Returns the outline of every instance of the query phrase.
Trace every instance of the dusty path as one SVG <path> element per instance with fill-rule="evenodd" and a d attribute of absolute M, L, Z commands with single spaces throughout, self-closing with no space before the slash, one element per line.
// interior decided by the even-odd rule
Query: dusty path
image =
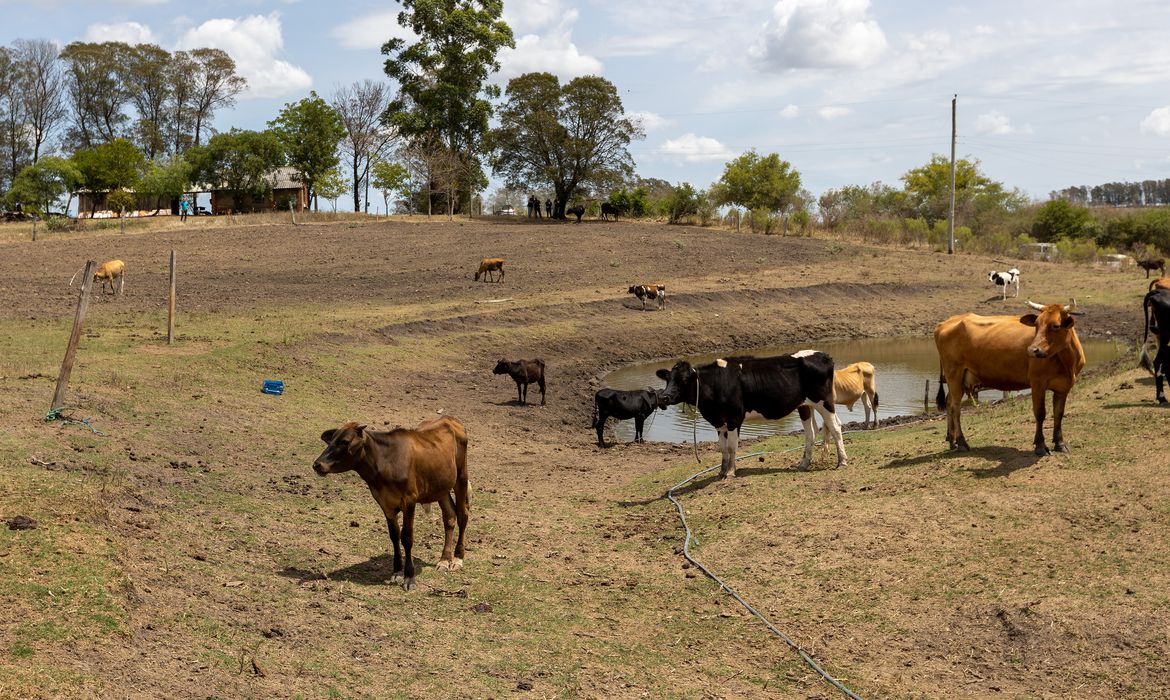
<path fill-rule="evenodd" d="M 1129 308 L 1141 281 L 1118 274 L 1021 261 L 1023 297 L 1002 304 L 985 279 L 992 260 L 807 239 L 740 235 L 697 228 L 632 224 L 534 225 L 493 221 L 246 228 L 0 245 L 0 323 L 37 332 L 62 326 L 76 299 L 65 283 L 86 257 L 127 261 L 127 296 L 97 301 L 89 324 L 94 337 L 126 345 L 125 371 L 165 376 L 175 393 L 147 407 L 135 398 L 134 377 L 82 386 L 113 438 L 94 448 L 122 477 L 106 505 L 119 566 L 127 575 L 129 620 L 124 643 L 82 642 L 61 657 L 72 671 L 101 677 L 116 693 L 178 696 L 326 694 L 385 697 L 391 693 L 486 697 L 527 682 L 546 696 L 656 696 L 677 689 L 686 696 L 759 694 L 761 674 L 786 679 L 776 695 L 828 693 L 714 592 L 681 575 L 673 549 L 678 537 L 668 503 L 626 503 L 630 481 L 686 459 L 689 447 L 652 445 L 596 449 L 589 426 L 591 396 L 605 372 L 629 361 L 841 338 L 929 334 L 938 320 L 956 312 L 1018 313 L 1024 297 L 1047 302 L 1075 296 L 1086 310 L 1081 333 L 1137 335 L 1138 321 Z M 472 440 L 473 530 L 464 578 L 445 578 L 431 567 L 440 541 L 437 525 L 423 526 L 421 582 L 445 590 L 467 589 L 471 599 L 401 595 L 384 587 L 386 540 L 380 517 L 355 477 L 315 480 L 309 469 L 319 431 L 353 417 L 377 425 L 412 425 L 441 411 L 464 420 Z M 513 405 L 513 382 L 489 373 L 500 357 L 542 357 L 548 365 L 548 408 Z M 19 381 L 0 380 L 6 418 L 25 434 L 36 434 L 47 380 Z M 167 253 L 173 246 L 180 260 L 181 348 L 157 347 Z M 256 411 L 252 389 L 222 385 L 253 370 L 254 378 L 280 376 L 291 388 L 279 410 Z M 667 310 L 642 312 L 625 287 L 654 280 L 667 283 Z M 480 257 L 506 257 L 504 283 L 483 285 L 470 279 Z M 0 367 L 0 376 L 53 371 L 47 355 Z M 491 615 L 467 613 L 469 603 L 491 597 Z M 394 683 L 378 671 L 398 665 Z M 251 657 L 265 674 L 245 672 Z"/>

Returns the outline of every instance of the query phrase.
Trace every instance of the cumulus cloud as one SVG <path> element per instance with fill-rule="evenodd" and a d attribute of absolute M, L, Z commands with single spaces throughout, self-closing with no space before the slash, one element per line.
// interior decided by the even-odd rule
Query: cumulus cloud
<path fill-rule="evenodd" d="M 780 116 L 788 119 L 795 118 L 800 115 L 800 110 L 799 106 L 793 104 L 789 104 L 780 111 Z"/>
<path fill-rule="evenodd" d="M 886 50 L 887 42 L 883 31 L 876 21 L 867 16 L 870 0 L 778 0 L 758 42 L 751 52 L 770 67 L 782 69 L 793 68 L 863 68 L 872 65 Z"/>
<path fill-rule="evenodd" d="M 626 116 L 641 124 L 643 128 L 646 132 L 650 132 L 657 131 L 676 124 L 675 120 L 666 118 L 656 113 L 647 111 L 634 111 L 626 113 Z"/>
<path fill-rule="evenodd" d="M 664 142 L 659 149 L 660 153 L 688 162 L 697 162 L 729 159 L 734 155 L 727 147 L 714 138 L 698 136 L 689 132 L 676 139 L 671 139 Z"/>
<path fill-rule="evenodd" d="M 283 37 L 279 14 L 275 12 L 265 16 L 255 15 L 237 19 L 212 19 L 188 30 L 180 37 L 178 48 L 187 49 L 202 47 L 218 48 L 229 54 L 236 61 L 238 73 L 248 80 L 247 97 L 268 98 L 301 92 L 311 85 L 312 79 L 304 69 L 278 57 L 283 53 Z"/>
<path fill-rule="evenodd" d="M 106 42 L 113 41 L 131 44 L 157 44 L 159 40 L 153 32 L 150 27 L 136 22 L 129 21 L 116 23 L 96 23 L 89 26 L 86 31 L 85 42 Z"/>
<path fill-rule="evenodd" d="M 400 9 L 396 7 L 393 9 L 385 10 L 362 16 L 332 28 L 329 34 L 346 49 L 380 49 L 385 42 L 392 38 L 401 38 L 411 43 L 416 38 L 412 31 L 400 25 L 397 20 Z"/>
<path fill-rule="evenodd" d="M 531 34 L 558 24 L 570 12 L 561 0 L 510 0 L 504 4 L 503 18 L 513 30 L 516 35 Z"/>
<path fill-rule="evenodd" d="M 975 131 L 980 134 L 1001 135 L 1005 135 L 1013 133 L 1016 131 L 1011 124 L 1008 116 L 997 110 L 992 110 L 977 117 L 974 123 Z"/>
<path fill-rule="evenodd" d="M 572 39 L 572 26 L 578 18 L 577 10 L 573 9 L 565 13 L 558 24 L 541 34 L 527 34 L 517 38 L 515 49 L 503 49 L 499 55 L 501 67 L 499 76 L 505 80 L 530 72 L 539 71 L 553 73 L 563 80 L 590 74 L 600 74 L 603 69 L 602 63 L 593 56 L 582 54 Z"/>
<path fill-rule="evenodd" d="M 845 116 L 849 114 L 851 110 L 845 107 L 829 105 L 819 108 L 817 111 L 818 116 L 825 120 L 831 120 Z"/>
<path fill-rule="evenodd" d="M 1159 136 L 1170 136 L 1170 106 L 1165 106 L 1154 110 L 1141 121 L 1140 126 L 1141 133 L 1151 134 Z"/>

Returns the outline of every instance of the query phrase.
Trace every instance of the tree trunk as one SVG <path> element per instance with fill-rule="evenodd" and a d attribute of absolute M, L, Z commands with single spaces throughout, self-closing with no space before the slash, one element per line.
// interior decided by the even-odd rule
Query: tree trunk
<path fill-rule="evenodd" d="M 356 156 L 353 160 L 353 193 L 354 209 L 355 213 L 361 211 L 360 186 L 360 181 L 358 176 L 359 168 L 359 160 Z"/>

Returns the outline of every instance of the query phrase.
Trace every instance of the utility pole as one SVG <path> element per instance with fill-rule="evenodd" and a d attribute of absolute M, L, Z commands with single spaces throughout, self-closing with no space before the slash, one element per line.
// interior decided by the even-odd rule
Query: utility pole
<path fill-rule="evenodd" d="M 955 159 L 956 141 L 956 117 L 957 95 L 956 93 L 952 100 L 952 128 L 951 149 L 950 172 L 950 213 L 948 223 L 948 254 L 953 254 L 955 245 L 954 231 L 955 215 L 955 207 L 956 197 L 955 193 L 956 169 Z"/>

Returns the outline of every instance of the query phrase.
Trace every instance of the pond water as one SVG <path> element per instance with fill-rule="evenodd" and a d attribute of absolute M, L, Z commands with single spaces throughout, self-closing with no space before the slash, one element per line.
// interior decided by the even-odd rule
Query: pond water
<path fill-rule="evenodd" d="M 874 365 L 880 418 L 922 414 L 926 407 L 924 398 L 927 380 L 930 384 L 928 400 L 932 407 L 938 387 L 939 363 L 933 337 L 866 339 L 815 344 L 814 348 L 831 354 L 838 368 L 859 361 L 868 361 Z M 679 404 L 654 413 L 644 427 L 644 438 L 649 441 L 670 442 L 688 442 L 692 436 L 692 419 L 696 414 L 691 405 Z M 611 372 L 605 379 L 605 386 L 620 389 L 664 388 L 665 383 L 654 374 L 658 368 L 671 368 L 676 359 L 632 365 Z M 793 431 L 802 428 L 796 412 L 778 421 L 748 419 L 741 429 L 741 437 L 755 437 Z M 1114 359 L 1124 352 L 1114 340 L 1082 339 L 1088 366 Z M 617 439 L 624 442 L 632 440 L 634 435 L 633 421 L 610 421 L 610 427 Z M 860 400 L 851 411 L 840 405 L 837 410 L 843 423 L 864 420 L 864 410 Z M 717 437 L 713 428 L 700 416 L 696 422 L 698 440 L 715 441 Z M 762 349 L 750 354 L 762 357 L 794 352 L 806 348 L 794 346 Z M 685 357 L 693 364 L 703 364 L 735 353 L 723 353 Z M 1001 391 L 984 390 L 979 399 L 986 401 L 1000 398 Z"/>

